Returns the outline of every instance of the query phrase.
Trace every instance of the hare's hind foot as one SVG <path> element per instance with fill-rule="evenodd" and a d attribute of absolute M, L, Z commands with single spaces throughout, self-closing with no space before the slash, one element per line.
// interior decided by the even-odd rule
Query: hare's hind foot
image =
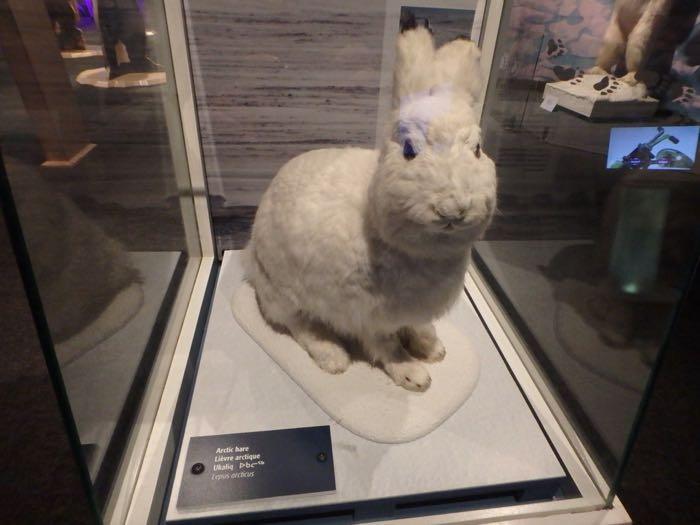
<path fill-rule="evenodd" d="M 444 346 L 437 336 L 434 326 L 429 323 L 423 325 L 404 327 L 399 331 L 399 336 L 403 345 L 410 354 L 419 359 L 429 362 L 435 362 L 442 361 L 446 355 L 446 351 Z"/>
<path fill-rule="evenodd" d="M 321 326 L 317 326 L 307 322 L 301 321 L 296 321 L 288 327 L 291 334 L 298 344 L 304 348 L 319 367 L 325 371 L 332 374 L 338 374 L 346 371 L 350 364 L 350 357 L 335 336 Z"/>
<path fill-rule="evenodd" d="M 403 348 L 398 334 L 390 335 L 375 335 L 363 341 L 366 351 L 371 359 L 375 364 L 380 365 L 395 384 L 408 390 L 422 392 L 428 389 L 431 383 L 431 378 L 426 368 Z"/>

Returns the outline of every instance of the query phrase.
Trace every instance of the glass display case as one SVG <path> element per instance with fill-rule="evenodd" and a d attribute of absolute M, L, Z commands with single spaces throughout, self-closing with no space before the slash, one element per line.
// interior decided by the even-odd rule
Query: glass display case
<path fill-rule="evenodd" d="M 57 397 L 89 492 L 104 523 L 410 523 L 632 523 L 616 494 L 659 361 L 698 260 L 700 99 L 700 4 L 635 0 L 434 0 L 338 1 L 100 0 L 28 2 L 0 1 L 1 183 L 3 210 Z"/>

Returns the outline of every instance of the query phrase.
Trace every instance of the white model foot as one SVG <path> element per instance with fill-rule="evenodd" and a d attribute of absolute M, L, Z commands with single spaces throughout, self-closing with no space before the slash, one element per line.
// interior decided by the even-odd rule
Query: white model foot
<path fill-rule="evenodd" d="M 399 362 L 393 362 L 385 363 L 384 367 L 386 372 L 397 385 L 411 391 L 422 392 L 428 389 L 431 383 L 431 378 L 428 372 L 423 365 L 416 361 L 410 360 Z"/>
<path fill-rule="evenodd" d="M 307 352 L 320 368 L 332 374 L 338 374 L 344 372 L 350 364 L 350 357 L 344 348 L 323 331 L 301 324 L 289 328 L 293 337 Z"/>
<path fill-rule="evenodd" d="M 435 362 L 442 361 L 446 354 L 445 347 L 437 337 L 435 330 L 432 324 L 427 324 L 418 326 L 402 328 L 399 333 L 402 343 L 411 354 L 420 359 L 430 362 Z"/>
<path fill-rule="evenodd" d="M 602 68 L 598 66 L 594 66 L 586 71 L 587 74 L 595 74 L 606 75 L 609 73 L 606 71 Z"/>

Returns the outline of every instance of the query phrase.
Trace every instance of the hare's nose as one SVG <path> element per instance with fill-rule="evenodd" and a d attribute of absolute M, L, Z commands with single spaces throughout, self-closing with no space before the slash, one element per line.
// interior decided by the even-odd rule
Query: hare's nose
<path fill-rule="evenodd" d="M 466 205 L 459 203 L 451 199 L 441 203 L 435 207 L 435 212 L 441 220 L 451 222 L 459 222 L 463 221 L 466 215 L 467 208 Z"/>
<path fill-rule="evenodd" d="M 458 222 L 463 220 L 466 214 L 466 209 L 461 208 L 454 213 L 437 211 L 437 215 L 438 215 L 440 219 L 451 222 Z"/>

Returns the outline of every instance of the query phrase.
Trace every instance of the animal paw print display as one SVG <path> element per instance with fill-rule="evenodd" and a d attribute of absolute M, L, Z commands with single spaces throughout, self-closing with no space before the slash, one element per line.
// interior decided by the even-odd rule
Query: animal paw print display
<path fill-rule="evenodd" d="M 700 90 L 696 85 L 695 87 L 682 83 L 675 93 L 671 93 L 667 92 L 667 96 L 670 100 L 670 106 L 675 110 L 695 120 L 700 119 Z"/>
<path fill-rule="evenodd" d="M 683 104 L 688 104 L 694 101 L 697 96 L 696 92 L 694 88 L 689 86 L 682 86 L 682 94 L 678 97 L 674 99 L 674 101 Z"/>
<path fill-rule="evenodd" d="M 609 95 L 617 91 L 620 87 L 620 83 L 617 78 L 612 76 L 606 75 L 601 80 L 597 82 L 593 85 L 594 89 L 602 95 Z"/>
<path fill-rule="evenodd" d="M 564 81 L 571 81 L 572 84 L 577 84 L 581 82 L 583 78 L 584 71 L 578 68 L 574 68 L 558 66 L 556 66 L 552 69 L 559 80 Z"/>
<path fill-rule="evenodd" d="M 550 38 L 547 44 L 547 56 L 551 58 L 561 56 L 565 54 L 567 50 L 563 43 L 561 39 L 555 39 Z"/>

